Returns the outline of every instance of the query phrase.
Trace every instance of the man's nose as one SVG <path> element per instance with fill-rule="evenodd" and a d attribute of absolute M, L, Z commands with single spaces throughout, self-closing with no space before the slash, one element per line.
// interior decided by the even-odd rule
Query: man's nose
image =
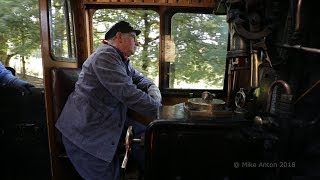
<path fill-rule="evenodd" d="M 135 45 L 138 46 L 142 45 L 137 41 L 135 41 Z"/>

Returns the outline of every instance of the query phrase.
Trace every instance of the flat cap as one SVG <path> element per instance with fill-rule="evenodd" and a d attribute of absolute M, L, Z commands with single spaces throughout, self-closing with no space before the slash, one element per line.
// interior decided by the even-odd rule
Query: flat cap
<path fill-rule="evenodd" d="M 121 21 L 115 24 L 106 32 L 105 36 L 105 40 L 108 40 L 112 38 L 116 35 L 117 32 L 127 33 L 131 32 L 135 32 L 137 36 L 138 35 L 142 32 L 139 30 L 135 30 L 128 22 L 124 21 Z"/>

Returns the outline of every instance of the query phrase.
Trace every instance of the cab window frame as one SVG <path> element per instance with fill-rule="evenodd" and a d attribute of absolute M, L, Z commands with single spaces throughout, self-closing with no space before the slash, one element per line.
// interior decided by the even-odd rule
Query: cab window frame
<path fill-rule="evenodd" d="M 201 94 L 205 91 L 209 91 L 207 92 L 213 93 L 219 98 L 228 96 L 227 95 L 227 88 L 228 84 L 227 80 L 228 76 L 228 67 L 227 58 L 226 56 L 225 63 L 225 68 L 223 84 L 223 88 L 221 89 L 182 89 L 184 88 L 179 89 L 169 88 L 169 71 L 170 67 L 163 54 L 163 52 L 162 51 L 162 55 L 160 67 L 161 71 L 160 78 L 160 83 L 159 87 L 163 96 L 170 97 L 192 98 L 193 97 L 201 97 Z M 162 36 L 161 41 L 162 50 L 165 49 L 165 36 L 171 36 L 172 26 L 172 17 L 177 13 L 184 13 L 207 14 L 213 14 L 213 13 L 212 9 L 206 9 L 200 8 L 202 9 L 196 8 L 192 9 L 178 8 L 168 8 L 165 12 L 164 18 L 163 21 L 167 23 L 162 23 L 163 27 L 163 32 Z M 229 38 L 228 36 L 227 38 L 227 42 L 225 43 L 229 43 Z M 229 47 L 229 45 L 227 45 L 226 54 Z M 221 16 L 219 15 L 214 15 L 217 16 Z"/>

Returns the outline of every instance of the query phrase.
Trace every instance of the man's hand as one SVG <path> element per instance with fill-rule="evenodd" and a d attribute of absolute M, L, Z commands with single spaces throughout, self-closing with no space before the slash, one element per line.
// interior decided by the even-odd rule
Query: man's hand
<path fill-rule="evenodd" d="M 159 89 L 156 85 L 151 85 L 148 89 L 148 94 L 154 99 L 160 102 L 161 102 L 162 98 L 161 93 Z"/>
<path fill-rule="evenodd" d="M 20 91 L 21 91 L 27 94 L 31 94 L 32 93 L 31 88 L 32 87 L 33 87 L 35 86 L 27 82 L 17 78 L 13 80 L 7 85 L 9 86 L 19 90 Z"/>

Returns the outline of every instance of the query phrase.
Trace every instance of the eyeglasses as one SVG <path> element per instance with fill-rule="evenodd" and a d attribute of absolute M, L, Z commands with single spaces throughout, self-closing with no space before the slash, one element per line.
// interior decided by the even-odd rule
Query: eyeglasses
<path fill-rule="evenodd" d="M 134 40 L 135 41 L 137 41 L 137 36 L 134 34 L 128 33 L 128 35 L 132 37 Z"/>

